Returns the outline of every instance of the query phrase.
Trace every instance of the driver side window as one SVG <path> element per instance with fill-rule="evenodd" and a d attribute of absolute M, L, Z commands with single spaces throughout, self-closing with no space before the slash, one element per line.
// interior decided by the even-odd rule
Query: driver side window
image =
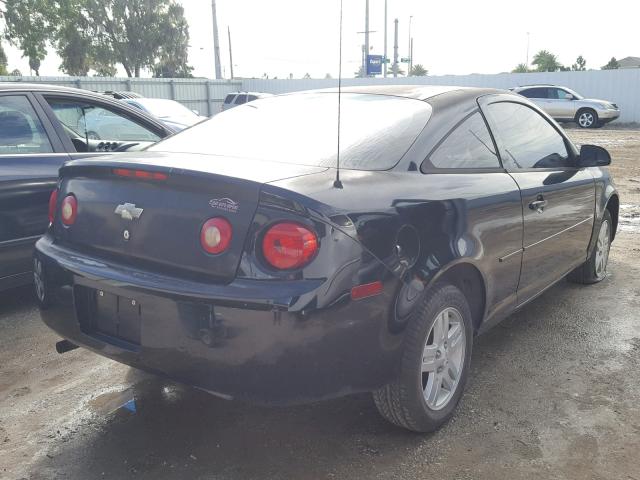
<path fill-rule="evenodd" d="M 488 105 L 486 112 L 499 147 L 504 166 L 509 169 L 556 168 L 573 167 L 573 162 L 563 138 L 550 123 L 537 112 L 531 108 L 522 104 L 509 102 L 499 102 Z"/>
<path fill-rule="evenodd" d="M 161 139 L 157 134 L 135 122 L 123 114 L 110 110 L 99 105 L 84 101 L 62 98 L 46 98 L 57 118 L 62 124 L 65 131 L 75 146 L 78 141 L 83 142 L 87 139 L 92 140 L 101 140 L 114 142 L 156 142 Z"/>
<path fill-rule="evenodd" d="M 564 100 L 565 100 L 569 99 L 570 94 L 564 90 L 556 88 L 554 89 L 550 89 L 551 93 L 551 98 L 555 99 Z"/>

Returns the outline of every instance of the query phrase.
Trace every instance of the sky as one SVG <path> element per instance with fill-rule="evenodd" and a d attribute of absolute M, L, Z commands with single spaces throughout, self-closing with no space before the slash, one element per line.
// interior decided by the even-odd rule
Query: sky
<path fill-rule="evenodd" d="M 414 39 L 414 64 L 422 64 L 432 75 L 506 72 L 527 60 L 527 39 L 529 39 L 529 61 L 538 50 L 545 49 L 555 53 L 563 64 L 570 66 L 580 54 L 587 60 L 587 68 L 600 68 L 612 57 L 640 56 L 638 29 L 640 3 L 635 0 L 563 0 L 531 0 L 519 2 L 496 0 L 472 1 L 446 0 L 388 0 L 388 57 L 393 57 L 393 27 L 395 17 L 399 20 L 399 57 L 408 56 L 410 16 L 411 35 Z M 271 78 L 301 78 L 307 73 L 314 78 L 323 78 L 327 73 L 337 78 L 339 63 L 339 0 L 216 0 L 222 65 L 225 79 L 230 77 L 227 28 L 231 29 L 235 77 L 262 77 L 265 73 Z M 193 75 L 214 78 L 211 2 L 207 0 L 178 0 L 183 4 L 190 29 L 190 63 L 194 68 Z M 353 77 L 360 64 L 365 25 L 365 0 L 343 0 L 343 77 Z M 370 52 L 376 54 L 384 54 L 384 0 L 370 0 Z M 29 73 L 28 63 L 19 51 L 2 41 L 9 58 L 9 69 L 19 68 L 24 75 Z M 52 52 L 42 64 L 40 75 L 57 75 L 60 59 Z"/>

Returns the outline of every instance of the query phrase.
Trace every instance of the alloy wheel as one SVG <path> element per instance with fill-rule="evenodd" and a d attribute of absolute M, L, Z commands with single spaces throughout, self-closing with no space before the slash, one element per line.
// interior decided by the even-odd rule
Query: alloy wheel
<path fill-rule="evenodd" d="M 423 392 L 425 401 L 428 407 L 433 410 L 440 410 L 446 406 L 454 395 L 462 374 L 465 359 L 466 337 L 465 327 L 461 313 L 456 308 L 448 307 L 439 313 L 435 318 L 423 350 L 421 371 Z"/>
<path fill-rule="evenodd" d="M 597 241 L 595 256 L 595 273 L 597 278 L 599 279 L 603 278 L 606 274 L 608 260 L 610 248 L 610 225 L 608 220 L 604 220 L 601 226 Z"/>
<path fill-rule="evenodd" d="M 578 120 L 578 124 L 583 128 L 588 128 L 592 126 L 594 124 L 595 120 L 593 113 L 589 112 L 584 112 L 579 115 Z"/>

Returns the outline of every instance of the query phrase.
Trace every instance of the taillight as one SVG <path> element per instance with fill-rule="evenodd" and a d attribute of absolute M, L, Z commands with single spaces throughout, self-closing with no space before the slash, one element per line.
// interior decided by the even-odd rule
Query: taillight
<path fill-rule="evenodd" d="M 227 249 L 232 239 L 232 226 L 227 220 L 221 217 L 215 217 L 206 221 L 202 227 L 200 235 L 200 242 L 203 249 L 210 254 L 217 254 L 221 253 Z"/>
<path fill-rule="evenodd" d="M 61 206 L 61 218 L 64 225 L 68 226 L 72 225 L 75 221 L 77 216 L 77 200 L 75 196 L 71 195 L 67 195 L 63 200 Z"/>
<path fill-rule="evenodd" d="M 49 202 L 48 215 L 49 223 L 53 223 L 55 216 L 57 203 L 58 189 L 54 189 L 50 195 Z"/>
<path fill-rule="evenodd" d="M 283 222 L 274 225 L 267 231 L 263 238 L 262 249 L 263 255 L 266 261 L 276 269 L 287 270 L 299 268 L 307 264 L 314 256 L 318 249 L 318 242 L 316 234 L 304 226 L 295 223 Z"/>

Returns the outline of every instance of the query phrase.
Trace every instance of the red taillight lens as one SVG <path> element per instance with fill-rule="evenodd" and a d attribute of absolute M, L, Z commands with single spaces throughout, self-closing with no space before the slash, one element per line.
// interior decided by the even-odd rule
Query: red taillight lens
<path fill-rule="evenodd" d="M 211 254 L 217 254 L 221 253 L 227 249 L 232 239 L 232 226 L 226 219 L 219 217 L 215 217 L 206 221 L 202 227 L 200 235 L 200 240 L 202 248 L 207 252 Z"/>
<path fill-rule="evenodd" d="M 63 224 L 68 226 L 71 225 L 75 222 L 77 215 L 77 200 L 75 196 L 71 195 L 67 195 L 63 200 L 61 206 L 61 217 Z"/>
<path fill-rule="evenodd" d="M 124 169 L 120 168 L 115 168 L 117 169 L 113 169 L 113 173 L 118 176 L 134 178 L 140 179 L 157 180 L 165 180 L 169 177 L 166 174 L 158 172 L 152 172 L 141 170 Z"/>
<path fill-rule="evenodd" d="M 49 223 L 52 223 L 54 221 L 55 217 L 57 203 L 58 189 L 54 189 L 56 190 L 53 190 L 50 196 L 49 202 L 48 215 Z"/>
<path fill-rule="evenodd" d="M 269 264 L 275 268 L 285 270 L 299 268 L 305 265 L 311 260 L 318 250 L 318 242 L 317 237 L 314 232 L 303 226 L 295 223 L 283 222 L 270 227 L 264 236 L 262 248 L 264 257 Z"/>

